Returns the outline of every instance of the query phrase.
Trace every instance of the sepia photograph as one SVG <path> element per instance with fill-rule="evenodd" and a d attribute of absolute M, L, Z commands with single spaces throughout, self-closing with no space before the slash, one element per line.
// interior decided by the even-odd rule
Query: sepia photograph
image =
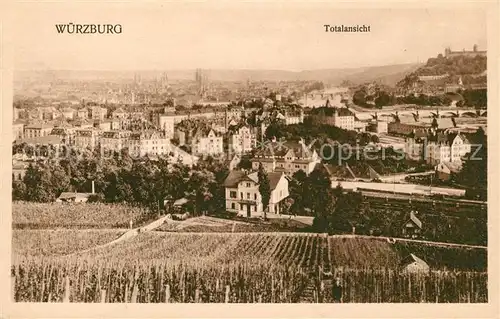
<path fill-rule="evenodd" d="M 17 7 L 24 20 L 15 23 L 12 47 L 12 100 L 11 139 L 3 142 L 11 167 L 11 205 L 10 243 L 10 296 L 12 303 L 301 304 L 486 304 L 492 301 L 488 262 L 488 237 L 492 225 L 488 220 L 488 138 L 488 80 L 491 54 L 489 44 L 488 15 L 484 6 L 334 7 L 327 3 L 190 3 L 172 2 L 94 5 L 23 2 Z"/>

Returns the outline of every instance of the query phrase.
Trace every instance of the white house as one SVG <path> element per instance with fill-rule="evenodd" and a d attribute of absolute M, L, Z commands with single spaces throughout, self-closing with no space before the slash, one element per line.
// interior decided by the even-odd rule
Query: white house
<path fill-rule="evenodd" d="M 237 130 L 234 134 L 230 135 L 229 142 L 231 146 L 233 152 L 238 153 L 236 154 L 249 152 L 256 147 L 256 135 L 249 127 L 243 126 Z"/>
<path fill-rule="evenodd" d="M 191 142 L 192 146 L 192 153 L 196 155 L 215 155 L 223 153 L 223 139 L 221 135 L 219 135 L 212 129 L 199 128 L 194 134 L 193 138 Z"/>
<path fill-rule="evenodd" d="M 442 162 L 461 162 L 463 156 L 464 156 L 471 151 L 471 145 L 465 136 L 459 133 L 443 134 L 445 133 L 438 133 L 430 138 L 426 147 L 425 160 L 428 164 L 436 165 Z"/>
<path fill-rule="evenodd" d="M 258 174 L 257 172 L 250 173 L 238 170 L 232 170 L 229 174 L 224 183 L 225 188 L 226 206 L 226 210 L 232 212 L 236 212 L 239 216 L 254 217 L 262 216 L 264 210 L 261 196 L 259 191 Z M 267 211 L 271 213 L 280 214 L 280 203 L 289 196 L 288 184 L 288 180 L 283 172 L 269 172 L 268 176 L 270 183 L 271 194 Z"/>

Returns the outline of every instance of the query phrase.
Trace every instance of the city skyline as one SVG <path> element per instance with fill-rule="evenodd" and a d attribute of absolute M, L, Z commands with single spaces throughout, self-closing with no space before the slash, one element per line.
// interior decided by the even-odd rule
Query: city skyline
<path fill-rule="evenodd" d="M 433 8 L 425 9 L 340 9 L 327 5 L 296 3 L 285 8 L 270 4 L 258 3 L 231 5 L 209 5 L 198 3 L 176 4 L 170 3 L 159 6 L 153 4 L 147 7 L 132 4 L 118 7 L 115 3 L 100 7 L 99 11 L 90 4 L 54 11 L 48 6 L 31 5 L 23 9 L 25 17 L 30 20 L 29 26 L 18 22 L 14 54 L 14 65 L 17 70 L 83 70 L 108 71 L 211 69 L 268 70 L 300 71 L 309 70 L 353 68 L 424 62 L 430 57 L 434 57 L 448 47 L 454 50 L 471 50 L 476 43 L 480 50 L 487 50 L 485 12 L 478 7 L 446 9 Z M 58 34 L 54 24 L 75 23 L 120 23 L 124 29 L 121 34 L 108 35 L 84 34 Z M 371 31 L 366 33 L 339 33 L 325 32 L 324 24 L 337 25 L 365 24 L 371 26 Z M 120 17 L 111 21 L 110 16 Z"/>

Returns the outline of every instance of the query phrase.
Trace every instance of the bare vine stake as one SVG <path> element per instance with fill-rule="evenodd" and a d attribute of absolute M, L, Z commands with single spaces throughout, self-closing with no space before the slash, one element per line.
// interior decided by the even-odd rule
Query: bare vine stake
<path fill-rule="evenodd" d="M 138 286 L 137 282 L 135 282 L 133 287 L 132 294 L 131 302 L 133 303 L 137 303 L 138 291 Z"/>
<path fill-rule="evenodd" d="M 130 285 L 126 284 L 125 289 L 124 301 L 122 302 L 127 303 L 129 299 L 129 286 Z"/>
<path fill-rule="evenodd" d="M 165 303 L 169 303 L 170 301 L 170 287 L 168 283 L 166 286 L 165 301 Z"/>
<path fill-rule="evenodd" d="M 105 289 L 101 289 L 101 297 L 100 301 L 101 303 L 105 303 L 106 301 L 106 291 Z"/>
<path fill-rule="evenodd" d="M 229 302 L 230 286 L 228 285 L 226 285 L 225 299 L 225 303 L 229 303 Z"/>
<path fill-rule="evenodd" d="M 70 301 L 70 281 L 68 276 L 66 276 L 65 279 L 65 284 L 63 300 L 64 303 L 69 303 Z"/>

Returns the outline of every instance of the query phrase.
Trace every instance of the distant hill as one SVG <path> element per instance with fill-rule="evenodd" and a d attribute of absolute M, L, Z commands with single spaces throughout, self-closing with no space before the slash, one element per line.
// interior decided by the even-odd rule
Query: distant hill
<path fill-rule="evenodd" d="M 243 82 L 249 79 L 253 81 L 321 81 L 325 82 L 329 84 L 338 85 L 343 81 L 347 80 L 355 84 L 359 84 L 376 81 L 387 85 L 394 85 L 408 74 L 413 72 L 422 65 L 413 63 L 411 64 L 402 64 L 370 67 L 352 68 L 326 69 L 297 71 L 275 70 L 232 70 L 220 69 L 206 70 L 210 81 L 222 81 Z M 170 70 L 148 71 L 82 71 L 60 70 L 20 71 L 15 72 L 15 80 L 21 81 L 27 78 L 34 79 L 50 79 L 73 80 L 118 80 L 133 79 L 135 73 L 140 74 L 142 78 L 146 80 L 158 77 L 165 71 L 168 75 L 169 79 L 176 80 L 194 80 L 195 76 L 195 69 L 190 70 Z"/>

